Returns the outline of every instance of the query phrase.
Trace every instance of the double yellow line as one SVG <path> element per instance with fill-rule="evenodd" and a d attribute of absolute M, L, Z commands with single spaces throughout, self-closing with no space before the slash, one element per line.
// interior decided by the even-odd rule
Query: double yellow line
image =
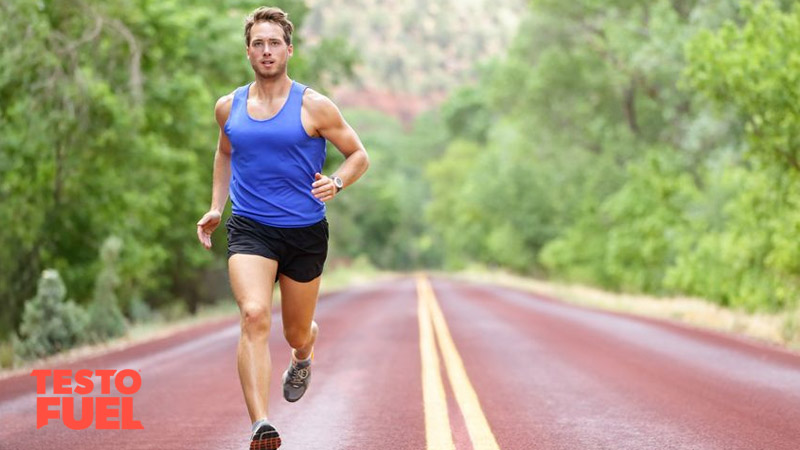
<path fill-rule="evenodd" d="M 468 377 L 430 283 L 424 275 L 419 275 L 417 279 L 418 307 L 424 407 L 427 449 L 436 450 L 454 449 L 445 393 L 436 346 L 437 340 L 454 395 L 465 422 L 474 450 L 491 450 L 499 448 L 480 405 L 479 399 Z"/>

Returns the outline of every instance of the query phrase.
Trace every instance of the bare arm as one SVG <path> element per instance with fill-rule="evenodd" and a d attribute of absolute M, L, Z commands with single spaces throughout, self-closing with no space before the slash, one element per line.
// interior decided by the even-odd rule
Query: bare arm
<path fill-rule="evenodd" d="M 231 103 L 229 102 L 220 105 L 222 98 L 215 109 L 215 115 L 220 127 L 217 149 L 215 153 L 213 178 L 212 199 L 210 210 L 222 213 L 228 198 L 229 186 L 231 174 L 231 144 L 224 130 L 224 126 L 227 120 L 230 111 Z"/>
<path fill-rule="evenodd" d="M 342 179 L 344 188 L 351 185 L 365 173 L 369 166 L 369 160 L 366 150 L 356 133 L 343 117 L 341 113 L 334 103 L 326 97 L 309 89 L 304 97 L 304 108 L 318 135 L 328 140 L 345 156 L 345 161 L 330 177 L 318 174 L 315 181 L 312 185 L 312 192 L 319 200 L 328 201 L 336 195 L 336 189 L 331 178 L 337 176 Z"/>
<path fill-rule="evenodd" d="M 231 94 L 219 99 L 215 107 L 215 116 L 220 129 L 214 161 L 212 192 L 212 199 L 210 209 L 200 220 L 197 224 L 197 230 L 198 238 L 206 249 L 210 249 L 212 245 L 211 240 L 211 235 L 221 221 L 221 216 L 228 198 L 229 187 L 231 172 L 231 144 L 224 130 L 224 126 L 230 113 L 233 95 Z"/>

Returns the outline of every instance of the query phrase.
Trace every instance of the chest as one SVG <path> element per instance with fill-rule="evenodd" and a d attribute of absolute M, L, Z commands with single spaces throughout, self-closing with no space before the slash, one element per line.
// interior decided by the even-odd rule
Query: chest
<path fill-rule="evenodd" d="M 288 96 L 275 98 L 269 100 L 247 99 L 246 108 L 247 114 L 252 118 L 256 120 L 266 120 L 271 119 L 278 115 L 284 107 L 288 100 Z"/>

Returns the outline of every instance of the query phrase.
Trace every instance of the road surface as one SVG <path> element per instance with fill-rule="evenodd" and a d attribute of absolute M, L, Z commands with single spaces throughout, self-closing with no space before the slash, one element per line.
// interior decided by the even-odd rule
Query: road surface
<path fill-rule="evenodd" d="M 800 356 L 739 338 L 661 321 L 586 309 L 522 291 L 437 277 L 411 276 L 322 296 L 316 313 L 320 329 L 310 390 L 300 402 L 291 404 L 281 399 L 280 376 L 290 358 L 277 312 L 273 317 L 271 347 L 273 362 L 269 417 L 280 432 L 286 449 L 800 449 Z M 235 351 L 239 330 L 235 317 L 114 353 L 48 369 L 132 369 L 141 375 L 142 387 L 133 397 L 133 418 L 141 422 L 145 430 L 70 430 L 58 419 L 36 429 L 36 380 L 28 374 L 0 381 L 0 449 L 247 449 L 249 423 L 236 374 Z M 99 381 L 92 396 L 101 396 Z"/>

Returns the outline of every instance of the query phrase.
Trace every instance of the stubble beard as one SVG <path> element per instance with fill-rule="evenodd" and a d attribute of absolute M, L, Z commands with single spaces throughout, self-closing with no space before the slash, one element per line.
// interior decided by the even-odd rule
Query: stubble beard
<path fill-rule="evenodd" d="M 279 65 L 274 64 L 272 70 L 263 67 L 260 62 L 250 65 L 253 67 L 254 71 L 259 78 L 270 81 L 279 79 L 283 77 L 287 72 L 287 62 L 285 61 Z"/>

